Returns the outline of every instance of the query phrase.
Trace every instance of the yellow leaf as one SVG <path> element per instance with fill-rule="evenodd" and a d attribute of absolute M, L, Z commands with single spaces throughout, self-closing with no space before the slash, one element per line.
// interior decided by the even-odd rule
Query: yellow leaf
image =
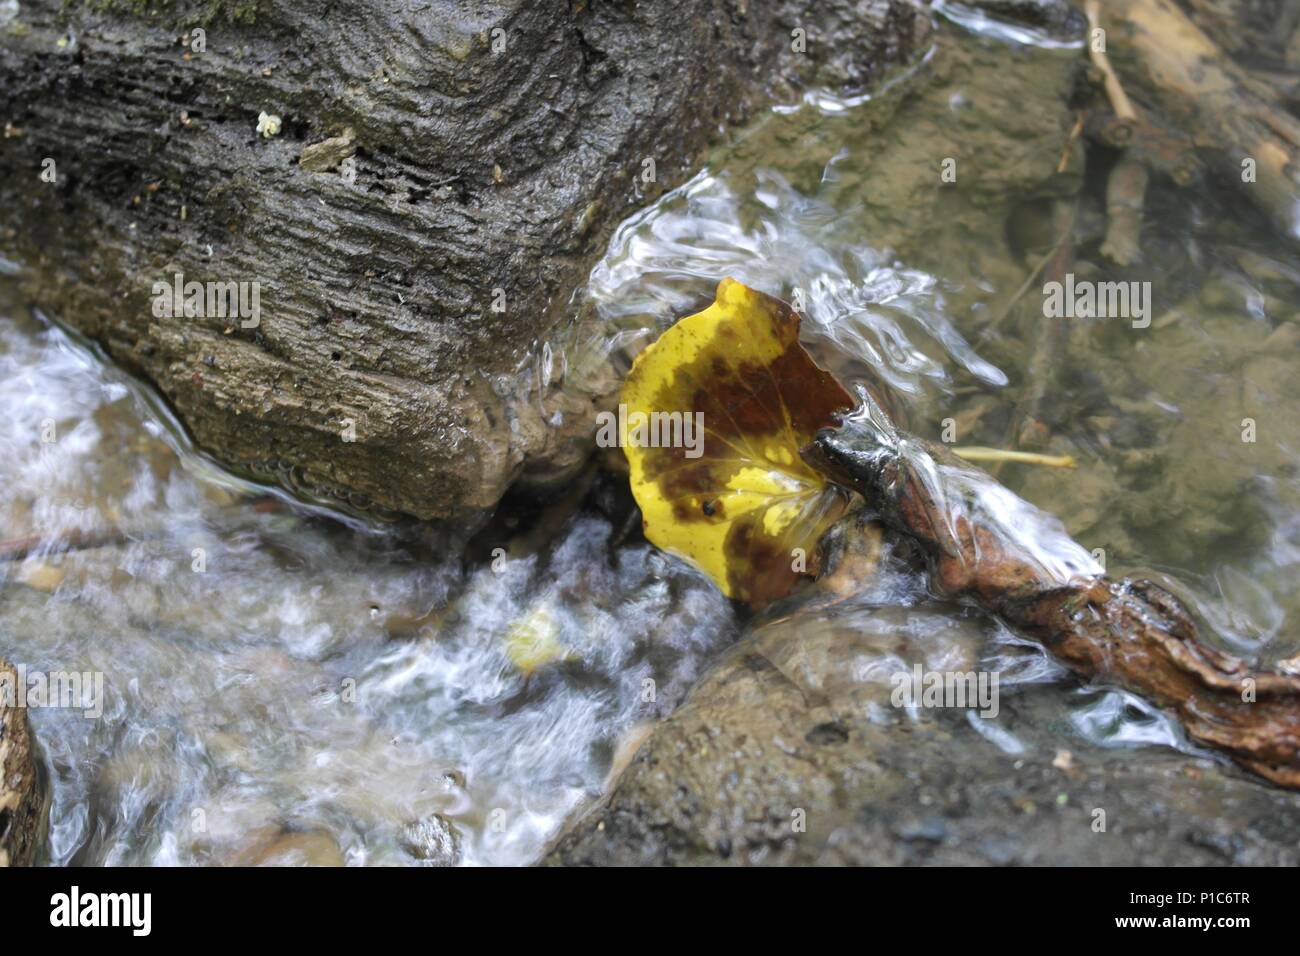
<path fill-rule="evenodd" d="M 835 424 L 832 413 L 852 407 L 852 397 L 798 344 L 800 318 L 786 303 L 730 279 L 721 281 L 711 307 L 677 322 L 637 358 L 623 387 L 619 437 L 629 461 L 632 490 L 642 512 L 646 537 L 657 546 L 696 564 L 730 597 L 760 606 L 787 594 L 803 574 L 814 573 L 818 538 L 844 512 L 848 495 L 802 461 L 799 452 L 821 428 Z"/>

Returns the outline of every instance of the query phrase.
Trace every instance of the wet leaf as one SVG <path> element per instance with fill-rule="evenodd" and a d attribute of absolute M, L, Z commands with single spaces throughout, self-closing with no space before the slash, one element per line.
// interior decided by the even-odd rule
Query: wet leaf
<path fill-rule="evenodd" d="M 799 452 L 820 428 L 834 424 L 832 413 L 852 407 L 852 398 L 829 373 L 817 366 L 798 341 L 800 318 L 786 303 L 729 279 L 723 279 L 711 307 L 677 322 L 638 357 L 623 387 L 619 435 L 630 464 L 632 490 L 641 509 L 647 538 L 658 547 L 691 561 L 709 575 L 726 595 L 759 607 L 787 594 L 803 574 L 813 573 L 818 537 L 843 513 L 848 496 L 802 461 Z"/>

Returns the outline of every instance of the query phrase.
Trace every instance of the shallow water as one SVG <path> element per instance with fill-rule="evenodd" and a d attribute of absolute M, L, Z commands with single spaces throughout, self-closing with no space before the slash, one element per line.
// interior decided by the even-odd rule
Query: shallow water
<path fill-rule="evenodd" d="M 622 733 L 665 712 L 693 680 L 702 657 L 728 639 L 731 613 L 725 601 L 694 573 L 671 563 L 643 542 L 612 548 L 613 525 L 597 514 L 578 517 L 544 550 L 475 567 L 412 553 L 390 532 L 341 525 L 261 497 L 187 450 L 143 390 L 57 329 L 13 313 L 0 326 L 0 401 L 12 422 L 4 443 L 4 526 L 13 538 L 117 526 L 124 536 L 112 546 L 32 555 L 0 566 L 3 652 L 33 672 L 102 672 L 102 700 L 89 681 L 77 708 L 32 708 L 33 724 L 54 772 L 50 858 L 53 863 L 342 862 L 515 863 L 530 860 L 578 800 L 599 788 Z M 504 631 L 543 608 L 565 660 L 554 671 L 527 677 L 510 661 Z M 53 423 L 53 442 L 32 440 Z"/>
<path fill-rule="evenodd" d="M 523 863 L 535 858 L 569 813 L 600 791 L 621 747 L 669 710 L 741 624 L 731 606 L 697 573 L 645 544 L 595 492 L 547 536 L 520 534 L 506 552 L 483 558 L 441 553 L 400 529 L 323 511 L 234 478 L 198 454 L 151 393 L 56 326 L 25 312 L 0 280 L 1 538 L 39 540 L 28 556 L 0 564 L 0 654 L 33 671 L 103 674 L 103 716 L 89 720 L 79 707 L 33 708 L 32 719 L 54 780 L 49 863 Z M 817 358 L 847 381 L 881 385 L 914 432 L 939 440 L 951 420 L 958 444 L 1008 446 L 1042 298 L 1037 287 L 1007 309 L 1041 252 L 1036 242 L 1064 137 L 1059 95 L 1072 51 L 1028 33 L 977 36 L 945 22 L 940 49 L 886 90 L 853 99 L 819 95 L 762 117 L 711 156 L 706 171 L 622 225 L 577 302 L 600 318 L 601 345 L 627 360 L 652 334 L 708 301 L 725 275 L 794 301 L 806 317 L 803 338 Z M 1221 645 L 1264 664 L 1294 657 L 1300 530 L 1300 402 L 1295 394 L 1300 261 L 1232 196 L 1152 185 L 1145 263 L 1124 277 L 1151 282 L 1157 320 L 1147 329 L 1098 324 L 1074 332 L 1043 413 L 1052 426 L 1049 450 L 1078 457 L 1078 471 L 1003 469 L 999 479 L 1051 514 L 1115 573 L 1151 572 L 1193 604 Z M 1073 686 L 1043 654 L 984 616 L 931 601 L 921 578 L 891 569 L 850 602 L 794 613 L 794 631 L 830 626 L 905 638 L 933 662 L 998 669 L 1010 693 L 1018 683 L 1060 683 L 1061 746 L 1073 735 L 1112 747 L 1186 746 L 1174 726 L 1128 694 Z M 904 660 L 887 646 L 847 661 L 802 662 L 786 638 L 768 652 L 796 681 L 884 681 Z M 532 634 L 555 661 L 529 676 L 511 656 L 511 635 Z M 995 722 L 972 721 L 971 739 L 1014 753 L 1026 746 Z M 71 533 L 112 530 L 103 545 L 63 551 Z M 943 190 L 938 165 L 952 155 L 964 190 Z M 1084 221 L 1076 268 L 1097 258 Z M 1255 442 L 1242 441 L 1243 419 L 1256 421 Z"/>
<path fill-rule="evenodd" d="M 647 334 L 706 304 L 717 281 L 727 275 L 795 303 L 804 316 L 803 340 L 818 360 L 846 382 L 879 386 L 914 433 L 960 445 L 1015 447 L 1016 412 L 1044 299 L 1041 276 L 1015 298 L 1050 242 L 1047 201 L 1072 193 L 1068 176 L 1055 176 L 1071 117 L 1059 107 L 1077 45 L 1027 29 L 989 23 L 950 3 L 939 46 L 916 72 L 883 90 L 856 99 L 814 94 L 753 124 L 686 185 L 622 226 L 588 289 L 605 321 L 625 330 L 615 341 L 634 353 Z M 1300 404 L 1293 386 L 1300 361 L 1297 253 L 1232 191 L 1184 190 L 1156 177 L 1150 186 L 1142 263 L 1126 271 L 1106 266 L 1099 256 L 1106 156 L 1091 158 L 1077 215 L 1075 269 L 1083 279 L 1151 282 L 1152 326 L 1138 329 L 1124 319 L 1084 322 L 1072 332 L 1041 414 L 1053 428 L 1044 452 L 1073 455 L 1082 465 L 1073 471 L 1006 466 L 999 480 L 1049 513 L 1112 574 L 1149 575 L 1183 597 L 1202 621 L 1205 639 L 1265 667 L 1297 656 L 1297 519 L 1300 514 Z M 1063 699 L 1065 727 L 1102 746 L 1187 746 L 1178 727 L 1130 693 L 1089 687 Z M 935 619 L 923 580 L 889 578 L 889 587 L 803 616 L 795 633 L 822 626 L 870 632 L 886 608 L 914 607 L 931 628 Z M 1003 684 L 1066 680 L 1062 669 L 994 622 L 984 621 L 981 651 L 967 663 L 1003 673 Z M 841 667 L 882 682 L 905 664 L 883 652 L 868 663 L 822 662 L 817 683 Z M 938 184 L 941 162 L 956 157 L 960 191 Z M 1061 545 L 1042 538 L 1038 552 L 1048 566 L 1061 558 Z M 996 736 L 995 722 L 973 721 L 976 732 Z M 1083 177 L 1081 152 L 1072 157 L 1071 175 Z M 766 626 L 787 641 L 789 621 Z"/>

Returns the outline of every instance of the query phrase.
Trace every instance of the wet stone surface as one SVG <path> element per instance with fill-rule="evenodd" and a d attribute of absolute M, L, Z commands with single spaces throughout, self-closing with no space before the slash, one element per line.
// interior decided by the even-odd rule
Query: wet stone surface
<path fill-rule="evenodd" d="M 775 865 L 808 864 L 903 865 L 1298 865 L 1300 856 L 1300 796 L 1251 780 L 1220 761 L 1149 746 L 1105 750 L 1084 737 L 1062 706 L 1083 722 L 1108 695 L 1032 684 L 1001 694 L 999 717 L 986 730 L 971 710 L 933 709 L 913 713 L 891 706 L 888 682 L 821 692 L 789 677 L 763 651 L 764 640 L 747 639 L 726 655 L 677 713 L 649 737 L 609 797 L 571 827 L 544 858 L 547 865 Z M 842 632 L 826 636 L 826 649 L 806 633 L 785 632 L 780 640 L 804 643 L 803 655 L 824 650 L 842 664 L 856 653 L 876 653 Z M 1122 710 L 1122 701 L 1107 701 L 1103 711 Z"/>

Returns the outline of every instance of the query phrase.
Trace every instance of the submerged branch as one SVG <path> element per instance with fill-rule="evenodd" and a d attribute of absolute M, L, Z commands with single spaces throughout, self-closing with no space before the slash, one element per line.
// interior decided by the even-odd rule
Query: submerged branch
<path fill-rule="evenodd" d="M 1124 267 L 1133 265 L 1140 257 L 1140 240 L 1148 179 L 1147 167 L 1131 154 L 1124 154 L 1111 171 L 1107 185 L 1107 229 L 1100 251 L 1105 256 L 1118 265 Z"/>
<path fill-rule="evenodd" d="M 113 525 L 95 529 L 70 528 L 54 533 L 35 533 L 9 539 L 0 539 L 0 563 L 22 561 L 35 555 L 47 555 L 125 545 L 129 543 L 166 538 L 174 532 L 166 528 L 128 529 Z M 221 510 L 245 517 L 243 523 L 249 523 L 250 517 L 281 512 L 287 507 L 281 499 L 268 495 L 260 495 Z"/>
<path fill-rule="evenodd" d="M 1243 661 L 1202 644 L 1189 613 L 1174 596 L 1148 580 L 1109 580 L 1087 551 L 1069 538 L 1059 524 L 944 448 L 899 431 L 869 396 L 863 396 L 866 404 L 838 429 L 824 429 L 803 454 L 812 465 L 866 497 L 888 526 L 917 540 L 930 559 L 933 585 L 947 596 L 973 601 L 1036 640 L 1080 676 L 1119 685 L 1178 717 L 1191 740 L 1225 753 L 1242 766 L 1278 784 L 1300 789 L 1300 677 L 1271 672 L 1253 672 Z"/>
<path fill-rule="evenodd" d="M 1176 4 L 1160 0 L 1105 0 L 1101 3 L 1109 28 L 1107 37 L 1124 52 L 1125 82 L 1153 108 L 1178 118 L 1224 181 L 1235 183 L 1293 239 L 1300 238 L 1300 188 L 1294 174 L 1300 162 L 1300 122 L 1288 113 L 1281 95 L 1232 61 Z"/>

